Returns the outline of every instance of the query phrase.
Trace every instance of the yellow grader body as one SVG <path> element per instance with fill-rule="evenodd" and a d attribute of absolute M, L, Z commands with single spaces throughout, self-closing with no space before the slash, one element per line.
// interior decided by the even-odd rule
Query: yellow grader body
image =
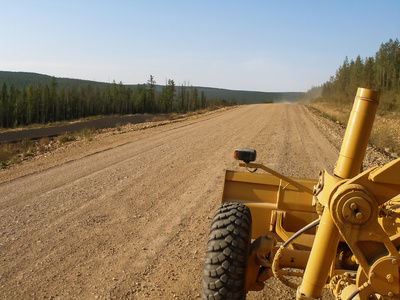
<path fill-rule="evenodd" d="M 252 240 L 275 231 L 284 240 L 286 240 L 297 231 L 314 220 L 318 219 L 318 215 L 312 205 L 313 195 L 313 187 L 317 184 L 317 180 L 296 178 L 280 178 L 274 175 L 254 173 L 238 172 L 226 170 L 224 183 L 222 203 L 237 202 L 242 203 L 250 208 L 252 219 Z M 289 180 L 293 180 L 304 186 L 305 190 L 300 190 L 283 179 Z M 265 166 L 256 164 L 247 164 L 248 167 L 261 168 L 265 168 Z"/>
<path fill-rule="evenodd" d="M 359 88 L 357 93 L 340 153 L 332 175 L 325 170 L 321 171 L 318 180 L 286 177 L 263 165 L 254 163 L 255 151 L 247 149 L 236 150 L 235 155 L 246 169 L 260 169 L 265 173 L 226 171 L 222 197 L 222 205 L 214 216 L 206 252 L 202 294 L 202 299 L 245 299 L 247 291 L 262 290 L 267 279 L 274 276 L 296 291 L 297 299 L 320 299 L 323 288 L 328 288 L 336 299 L 400 299 L 399 269 L 400 259 L 400 159 L 395 160 L 382 167 L 376 167 L 365 171 L 361 170 L 380 94 L 367 89 Z M 301 284 L 297 287 L 291 277 L 302 277 Z"/>

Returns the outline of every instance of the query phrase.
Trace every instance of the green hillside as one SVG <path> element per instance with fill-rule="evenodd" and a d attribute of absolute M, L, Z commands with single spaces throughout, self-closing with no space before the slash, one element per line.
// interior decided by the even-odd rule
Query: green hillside
<path fill-rule="evenodd" d="M 152 75 L 145 84 L 127 85 L 114 82 L 110 84 L 102 82 L 65 78 L 58 78 L 40 74 L 24 72 L 12 72 L 0 71 L 0 128 L 13 128 L 33 124 L 44 124 L 77 119 L 100 115 L 104 116 L 113 115 L 141 114 L 148 113 L 153 114 L 180 113 L 248 103 L 296 102 L 301 93 L 274 93 L 247 91 L 240 91 L 203 87 L 197 87 L 185 85 L 175 85 L 174 80 L 169 79 L 165 86 L 157 85 Z"/>
<path fill-rule="evenodd" d="M 12 84 L 19 89 L 21 89 L 24 87 L 28 87 L 29 84 L 36 85 L 40 84 L 43 85 L 50 85 L 51 80 L 52 76 L 42 74 L 26 72 L 20 72 L 0 71 L 0 83 L 1 85 L 4 81 L 8 87 Z M 56 77 L 57 83 L 60 88 L 64 87 L 79 86 L 83 87 L 89 84 L 98 85 L 100 88 L 105 87 L 106 83 L 84 80 L 77 79 L 63 78 Z"/>
<path fill-rule="evenodd" d="M 275 102 L 296 102 L 302 93 L 298 92 L 264 92 L 254 91 L 232 90 L 216 88 L 195 86 L 199 93 L 204 92 L 207 99 L 224 99 L 228 101 L 235 99 L 239 103 L 244 102 L 248 104 L 255 103 L 261 103 L 267 100 L 272 100 Z M 42 74 L 26 72 L 20 72 L 0 71 L 0 86 L 4 81 L 8 87 L 9 86 L 13 85 L 19 89 L 26 88 L 29 84 L 36 85 L 50 85 L 52 76 Z M 85 87 L 90 84 L 99 88 L 99 90 L 103 90 L 108 84 L 108 83 L 85 80 L 56 77 L 57 84 L 59 88 L 65 88 L 74 86 L 81 87 Z M 161 92 L 163 86 L 160 85 L 156 85 L 156 91 Z M 138 85 L 125 85 L 130 88 L 136 89 Z M 177 85 L 176 89 L 180 87 Z"/>
<path fill-rule="evenodd" d="M 256 103 L 261 103 L 267 100 L 272 100 L 276 103 L 277 102 L 297 102 L 299 97 L 303 93 L 297 92 L 269 92 L 249 91 L 231 90 L 214 88 L 202 87 L 196 87 L 200 92 L 204 91 L 208 99 L 220 98 L 229 100 L 233 98 L 239 103 L 245 98 L 247 104 Z"/>

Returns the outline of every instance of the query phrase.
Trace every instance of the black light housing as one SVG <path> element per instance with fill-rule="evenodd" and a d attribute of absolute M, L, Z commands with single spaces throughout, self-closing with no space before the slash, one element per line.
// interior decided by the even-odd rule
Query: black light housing
<path fill-rule="evenodd" d="M 243 162 L 248 163 L 256 160 L 256 150 L 252 149 L 236 149 L 234 152 L 234 153 L 233 157 L 238 160 L 242 160 Z"/>

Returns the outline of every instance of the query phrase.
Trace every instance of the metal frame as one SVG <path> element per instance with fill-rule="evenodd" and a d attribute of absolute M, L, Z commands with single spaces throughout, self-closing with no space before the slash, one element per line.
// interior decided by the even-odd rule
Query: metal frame
<path fill-rule="evenodd" d="M 325 287 L 329 286 L 338 300 L 356 297 L 367 299 L 373 294 L 378 294 L 384 299 L 399 298 L 400 293 L 399 274 L 400 255 L 398 250 L 400 245 L 400 227 L 397 215 L 400 211 L 400 159 L 395 160 L 380 168 L 373 168 L 361 173 L 361 168 L 380 96 L 377 92 L 359 87 L 355 100 L 338 160 L 332 175 L 325 171 L 321 171 L 319 180 L 286 177 L 263 165 L 251 163 L 239 164 L 243 167 L 263 169 L 267 174 L 226 171 L 222 202 L 242 202 L 250 208 L 253 221 L 251 252 L 248 261 L 246 280 L 246 290 L 259 290 L 263 288 L 263 282 L 274 275 L 289 285 L 284 276 L 302 276 L 303 280 L 297 291 L 297 299 L 319 299 Z M 319 226 L 304 233 L 292 241 L 295 233 L 306 225 L 319 219 Z M 284 268 L 304 269 L 304 273 L 291 271 Z"/>

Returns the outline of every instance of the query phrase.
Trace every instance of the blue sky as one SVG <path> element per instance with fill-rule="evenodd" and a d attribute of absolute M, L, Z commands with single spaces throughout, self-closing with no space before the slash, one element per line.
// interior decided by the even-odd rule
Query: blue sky
<path fill-rule="evenodd" d="M 109 82 L 115 81 L 127 84 L 145 83 L 151 74 L 158 84 L 165 84 L 167 79 L 173 79 L 177 85 L 184 84 L 241 90 L 272 91 L 306 91 L 327 81 L 347 57 L 354 60 L 359 54 L 362 58 L 374 56 L 381 44 L 400 37 L 400 0 L 326 1 L 243 1 L 177 1 L 124 1 L 120 0 L 108 1 L 95 0 L 64 1 L 50 0 L 20 1 L 0 0 L 0 70 L 35 72 L 60 77 L 66 77 Z"/>

